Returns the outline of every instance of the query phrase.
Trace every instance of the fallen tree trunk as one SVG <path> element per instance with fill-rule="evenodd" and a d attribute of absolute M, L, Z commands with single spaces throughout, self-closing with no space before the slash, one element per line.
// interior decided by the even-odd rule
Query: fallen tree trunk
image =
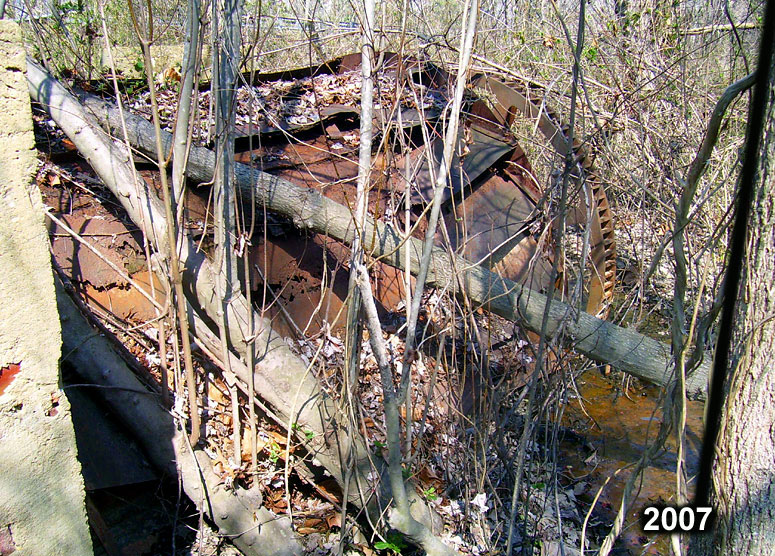
<path fill-rule="evenodd" d="M 261 506 L 262 500 L 259 490 L 226 489 L 221 480 L 212 470 L 212 462 L 204 452 L 189 445 L 186 432 L 160 404 L 156 394 L 147 391 L 106 338 L 90 326 L 64 290 L 60 280 L 55 278 L 58 310 L 62 321 L 64 361 L 71 363 L 79 376 L 95 386 L 89 393 L 106 403 L 140 445 L 153 465 L 169 476 L 180 476 L 184 490 L 188 496 L 232 542 L 238 548 L 246 555 L 267 556 L 296 556 L 303 553 L 301 545 L 295 537 L 288 518 L 276 515 Z"/>
<path fill-rule="evenodd" d="M 558 300 L 551 303 L 547 334 L 552 337 L 560 326 L 565 326 L 562 338 L 566 345 L 596 361 L 608 364 L 649 382 L 664 386 L 670 379 L 673 366 L 669 345 L 574 309 Z M 540 293 L 521 286 L 459 256 L 450 256 L 444 249 L 436 248 L 433 252 L 428 284 L 466 296 L 476 305 L 510 320 L 519 322 L 533 332 L 540 333 L 547 297 Z M 309 229 L 350 245 L 355 237 L 350 209 L 309 188 L 301 187 L 243 164 L 237 164 L 235 170 L 237 185 L 246 191 L 245 198 L 250 198 L 250 191 L 254 190 L 256 202 L 290 219 L 299 229 Z M 390 225 L 369 218 L 363 235 L 364 249 L 374 257 L 397 268 L 404 269 L 407 249 L 410 255 L 412 273 L 416 274 L 422 252 L 421 241 L 412 237 L 404 241 Z M 129 139 L 135 148 L 151 157 L 155 157 L 155 138 L 151 124 L 139 116 L 126 115 Z M 212 181 L 215 164 L 214 152 L 202 147 L 192 147 L 188 164 L 188 177 L 202 183 Z M 122 128 L 117 108 L 95 97 L 85 96 L 81 99 L 104 127 L 115 133 Z M 710 360 L 706 360 L 686 380 L 687 393 L 692 396 L 705 397 Z M 163 142 L 167 151 L 171 146 L 171 135 L 165 132 Z"/>
<path fill-rule="evenodd" d="M 362 438 L 333 400 L 322 392 L 316 379 L 299 357 L 293 354 L 282 337 L 272 330 L 270 322 L 254 311 L 256 366 L 252 371 L 256 389 L 274 413 L 290 428 L 312 432 L 312 436 L 295 434 L 294 439 L 342 485 L 348 473 L 341 459 L 341 454 L 353 454 L 349 503 L 367 509 L 376 523 L 389 499 L 371 477 L 381 477 L 382 462 L 369 452 Z M 84 111 L 83 107 L 59 83 L 32 60 L 28 59 L 28 84 L 32 98 L 43 106 L 121 203 L 131 219 L 144 230 L 149 239 L 162 254 L 168 251 L 164 208 L 156 195 L 150 193 L 145 183 L 135 184 L 130 170 L 131 158 L 125 146 L 106 136 Z M 185 237 L 179 246 L 179 257 L 183 270 L 184 289 L 188 302 L 210 320 L 217 322 L 221 304 L 215 293 L 217 274 L 212 264 L 189 238 Z M 227 335 L 233 348 L 244 355 L 246 347 L 244 333 L 250 308 L 242 294 L 235 294 L 226 308 Z M 415 519 L 438 529 L 439 518 L 411 488 L 413 501 L 412 512 Z M 241 364 L 233 370 L 244 384 L 249 384 L 251 371 Z"/>

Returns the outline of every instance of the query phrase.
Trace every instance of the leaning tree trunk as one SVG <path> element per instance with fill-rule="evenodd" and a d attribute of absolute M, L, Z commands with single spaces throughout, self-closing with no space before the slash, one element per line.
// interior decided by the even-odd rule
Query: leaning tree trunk
<path fill-rule="evenodd" d="M 760 151 L 759 179 L 750 218 L 746 260 L 730 357 L 732 376 L 725 399 L 713 473 L 713 493 L 711 499 L 718 512 L 717 525 L 712 535 L 692 539 L 690 555 L 731 554 L 770 556 L 775 553 L 775 411 L 775 352 L 772 347 L 772 340 L 775 335 L 775 193 L 775 68 L 771 68 L 765 124 Z"/>
<path fill-rule="evenodd" d="M 300 431 L 312 431 L 312 436 L 293 434 L 315 465 L 321 465 L 342 485 L 344 476 L 340 453 L 354 453 L 353 482 L 360 487 L 351 491 L 349 503 L 368 510 L 374 522 L 378 521 L 385 505 L 391 499 L 373 481 L 381 475 L 382 462 L 369 451 L 362 437 L 356 432 L 350 436 L 349 426 L 334 400 L 322 393 L 316 378 L 310 372 L 308 366 L 292 353 L 285 341 L 272 330 L 271 323 L 253 311 L 253 319 L 257 326 L 254 340 L 257 352 L 257 363 L 252 372 L 237 359 L 232 364 L 232 369 L 243 383 L 248 384 L 253 380 L 264 401 L 280 422 L 288 425 L 297 424 Z M 131 159 L 123 146 L 102 135 L 74 98 L 54 79 L 32 60 L 28 59 L 27 79 L 32 98 L 43 105 L 50 115 L 74 143 L 106 185 L 114 194 L 135 223 L 154 223 L 143 230 L 160 253 L 168 252 L 165 215 L 161 202 L 145 188 L 135 188 L 127 165 Z M 178 244 L 186 293 L 191 306 L 214 322 L 221 303 L 213 293 L 216 289 L 217 271 L 191 238 Z M 235 294 L 229 306 L 228 334 L 235 341 L 231 348 L 244 355 L 246 341 L 244 334 L 250 308 L 242 294 Z M 413 488 L 408 489 L 412 504 L 411 512 L 416 519 L 437 530 L 441 525 L 439 517 Z M 193 331 L 198 340 L 202 340 L 205 332 L 200 320 Z M 208 347 L 217 354 L 220 350 L 211 343 Z M 165 134 L 167 148 L 171 137 Z"/>
<path fill-rule="evenodd" d="M 641 334 L 633 329 L 621 327 L 583 312 L 572 319 L 567 318 L 575 310 L 556 299 L 552 304 L 546 333 L 553 336 L 558 326 L 565 322 L 566 333 L 563 337 L 575 350 L 599 362 L 613 365 L 646 381 L 660 385 L 666 384 L 672 376 L 670 346 Z M 451 257 L 441 247 L 433 249 L 427 282 L 429 286 L 466 295 L 476 307 L 482 307 L 509 320 L 520 322 L 530 330 L 540 334 L 546 302 L 544 294 L 525 288 L 457 255 Z M 265 203 L 267 208 L 289 218 L 299 229 L 310 229 L 352 246 L 354 234 L 351 210 L 316 191 L 263 172 L 244 164 L 235 164 L 236 184 L 248 198 L 254 192 L 256 202 Z M 422 250 L 421 240 L 411 237 L 406 241 L 388 224 L 368 217 L 362 235 L 365 241 L 364 250 L 385 263 L 404 270 L 409 259 L 412 274 L 418 274 Z M 193 146 L 188 161 L 188 177 L 203 184 L 212 180 L 216 156 L 208 148 Z M 126 114 L 127 131 L 132 145 L 142 153 L 154 156 L 154 140 L 150 124 L 138 115 Z M 120 114 L 111 104 L 90 95 L 81 95 L 81 100 L 102 126 L 113 132 L 121 132 Z M 687 393 L 702 397 L 706 391 L 708 364 L 705 360 L 686 380 Z M 168 133 L 163 132 L 165 146 L 171 140 Z"/>

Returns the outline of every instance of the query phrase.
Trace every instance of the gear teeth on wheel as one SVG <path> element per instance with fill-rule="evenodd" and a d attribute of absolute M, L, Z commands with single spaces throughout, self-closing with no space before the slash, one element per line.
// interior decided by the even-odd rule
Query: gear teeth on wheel
<path fill-rule="evenodd" d="M 614 222 L 602 180 L 594 170 L 594 152 L 589 145 L 574 137 L 573 144 L 573 151 L 583 175 L 574 172 L 574 178 L 586 180 L 594 204 L 593 221 L 589 223 L 591 241 L 590 256 L 592 264 L 587 312 L 602 318 L 606 317 L 612 300 L 616 283 L 616 254 Z M 515 79 L 503 77 L 493 73 L 483 73 L 472 78 L 472 84 L 492 92 L 502 108 L 495 116 L 501 118 L 500 125 L 508 125 L 508 114 L 513 114 L 515 109 L 520 111 L 525 117 L 537 118 L 539 128 L 548 141 L 554 145 L 559 154 L 564 155 L 568 149 L 560 144 L 567 145 L 569 126 L 565 123 L 561 122 L 552 108 L 545 105 L 544 96 L 537 87 L 526 87 Z M 565 138 L 565 142 L 560 142 L 555 138 L 558 134 Z"/>

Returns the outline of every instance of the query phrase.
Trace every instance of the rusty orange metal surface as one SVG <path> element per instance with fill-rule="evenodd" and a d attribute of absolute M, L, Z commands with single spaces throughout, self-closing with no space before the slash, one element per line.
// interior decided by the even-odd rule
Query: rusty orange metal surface
<path fill-rule="evenodd" d="M 547 145 L 561 156 L 568 151 L 567 130 L 537 93 L 493 74 L 475 74 L 471 79 L 455 151 L 443 195 L 443 228 L 436 233 L 439 242 L 448 238 L 452 249 L 503 276 L 543 292 L 556 285 L 550 283 L 553 246 L 552 221 L 542 208 L 549 186 L 537 183 L 531 164 L 510 128 L 517 117 L 529 119 L 542 133 Z M 236 135 L 236 160 L 317 191 L 343 205 L 353 207 L 358 170 L 360 54 L 351 54 L 318 66 L 265 74 L 244 74 L 244 82 L 261 86 L 242 95 L 263 94 L 255 109 L 270 101 L 292 105 L 303 100 L 310 112 L 277 121 L 268 114 L 289 114 L 287 105 L 267 107 L 265 117 L 252 120 L 244 106 Z M 379 70 L 372 179 L 367 206 L 371 214 L 391 221 L 399 230 L 405 228 L 404 195 L 409 195 L 412 207 L 409 218 L 416 237 L 424 236 L 426 223 L 422 213 L 433 196 L 435 172 L 442 158 L 444 122 L 440 115 L 449 99 L 454 76 L 432 63 L 385 53 Z M 347 298 L 348 247 L 319 234 L 298 235 L 295 230 L 257 208 L 253 213 L 260 228 L 264 223 L 267 233 L 253 239 L 252 264 L 256 271 L 251 284 L 257 294 L 267 295 L 268 312 L 281 330 L 290 334 L 294 327 L 313 333 L 325 326 L 338 328 L 340 311 Z M 587 311 L 603 316 L 613 292 L 616 265 L 612 217 L 601 178 L 594 171 L 587 148 L 577 142 L 572 146 L 576 162 L 573 180 L 587 195 L 579 195 L 573 212 L 582 223 L 589 212 L 591 277 L 587 286 Z M 404 295 L 404 275 L 392 268 L 376 262 L 373 267 L 377 297 L 384 311 L 395 310 Z M 98 262 L 83 261 L 91 299 L 101 305 L 120 306 L 122 300 L 105 292 Z M 205 236 L 209 223 L 207 197 L 189 196 L 189 216 Z M 71 240 L 64 237 L 53 242 L 63 261 L 74 247 Z M 142 175 L 156 187 L 154 176 Z"/>
<path fill-rule="evenodd" d="M 511 125 L 518 113 L 536 124 L 546 139 L 560 155 L 565 156 L 572 149 L 577 171 L 571 176 L 587 193 L 579 196 L 577 214 L 586 215 L 588 208 L 592 214 L 592 220 L 588 223 L 590 231 L 590 253 L 591 269 L 588 287 L 587 311 L 598 316 L 605 316 L 614 292 L 616 276 L 616 253 L 614 235 L 614 222 L 602 180 L 594 170 L 592 158 L 588 147 L 575 138 L 570 146 L 567 126 L 562 125 L 554 112 L 543 104 L 537 91 L 532 91 L 516 81 L 499 79 L 487 74 L 480 74 L 471 79 L 472 86 L 489 92 L 496 100 L 492 103 L 494 119 L 506 127 Z"/>
<path fill-rule="evenodd" d="M 478 74 L 471 79 L 472 95 L 462 119 L 458 142 L 443 197 L 444 225 L 452 247 L 470 260 L 535 289 L 546 291 L 549 287 L 551 262 L 551 222 L 537 208 L 546 191 L 534 179 L 531 164 L 509 127 L 518 116 L 535 122 L 548 144 L 561 156 L 568 152 L 567 130 L 539 96 L 515 83 L 492 75 Z M 317 190 L 336 201 L 350 207 L 354 200 L 359 136 L 357 108 L 334 104 L 319 107 L 320 120 L 313 125 L 287 129 L 284 135 L 256 130 L 252 142 L 261 146 L 237 155 L 240 162 L 252 162 L 265 171 Z M 375 123 L 384 147 L 375 152 L 373 187 L 369 194 L 369 210 L 377 216 L 395 216 L 396 198 L 408 190 L 414 207 L 413 221 L 433 196 L 434 172 L 443 154 L 443 124 L 433 111 L 420 114 L 401 106 L 401 116 L 376 109 Z M 573 178 L 588 191 L 579 197 L 573 214 L 585 216 L 589 211 L 591 277 L 587 286 L 587 311 L 603 316 L 612 295 L 615 278 L 615 248 L 613 238 L 613 221 L 602 181 L 594 171 L 586 147 L 575 142 L 572 149 L 577 163 Z M 394 82 L 404 86 L 420 86 L 448 97 L 449 74 L 434 65 L 386 53 L 381 71 L 395 76 Z M 297 79 L 303 76 L 343 75 L 360 70 L 360 54 L 352 54 L 320 66 L 276 74 L 249 76 L 254 82 L 271 83 L 273 79 Z M 318 292 L 311 296 L 304 308 L 295 309 L 297 297 L 290 301 L 288 311 L 307 323 L 313 306 L 322 305 Z M 377 287 L 393 293 L 383 304 L 389 310 L 400 297 L 403 286 L 381 288 L 379 282 Z M 288 281 L 300 279 L 289 275 L 275 284 L 289 292 L 297 288 Z M 391 277 L 390 283 L 403 284 L 397 273 L 380 268 L 380 275 Z M 290 241 L 309 242 L 309 238 L 285 238 L 279 241 L 286 250 Z M 474 98 L 476 90 L 489 92 L 488 103 Z M 402 133 L 408 153 L 395 148 Z M 341 267 L 347 267 L 347 248 L 342 246 Z M 278 249 L 278 240 L 269 237 L 267 249 Z M 341 294 L 332 306 L 337 307 L 343 299 Z M 417 235 L 424 231 L 421 221 Z"/>

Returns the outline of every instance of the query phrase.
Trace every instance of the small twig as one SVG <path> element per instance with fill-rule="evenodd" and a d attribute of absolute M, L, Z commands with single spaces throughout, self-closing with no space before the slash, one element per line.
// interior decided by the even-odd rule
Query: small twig
<path fill-rule="evenodd" d="M 241 466 L 241 433 L 239 407 L 238 393 L 236 376 L 231 373 L 224 373 L 229 390 L 231 400 L 233 436 L 233 464 L 238 467 Z"/>
<path fill-rule="evenodd" d="M 132 148 L 129 140 L 121 95 L 118 83 L 116 67 L 106 21 L 104 8 L 105 0 L 100 0 L 98 4 L 105 47 L 112 75 L 111 80 L 121 123 L 123 141 L 126 148 L 126 153 L 132 153 Z M 162 365 L 162 395 L 165 408 L 169 407 L 169 391 L 165 350 L 165 345 L 161 345 Z M 168 315 L 174 329 L 174 314 L 169 314 L 168 305 L 164 310 L 156 309 L 159 337 L 166 338 L 165 320 Z M 146 231 L 147 222 L 143 214 L 140 223 L 140 230 L 143 241 L 143 249 L 150 268 L 151 254 L 151 248 Z M 137 170 L 134 164 L 128 164 L 136 193 L 140 196 L 140 187 Z M 179 368 L 176 364 L 175 373 L 175 381 L 178 393 L 182 394 Z M 161 277 L 165 285 L 167 305 L 171 297 L 169 293 L 169 284 L 165 278 Z M 156 288 L 152 278 L 150 282 L 151 295 L 156 298 Z"/>
<path fill-rule="evenodd" d="M 299 340 L 306 338 L 303 332 L 296 323 L 285 307 L 282 301 L 274 291 L 272 287 L 268 283 L 263 273 L 258 265 L 254 264 L 254 269 L 256 270 L 266 289 L 271 294 L 274 303 L 276 303 L 287 323 L 291 326 L 293 331 Z"/>
<path fill-rule="evenodd" d="M 586 531 L 589 520 L 594 509 L 607 484 L 620 473 L 626 467 L 623 467 L 616 470 L 613 474 L 608 476 L 598 490 L 592 501 L 591 505 L 585 516 L 582 527 L 580 542 L 580 552 L 581 556 L 584 556 L 586 541 Z"/>
<path fill-rule="evenodd" d="M 739 30 L 752 30 L 761 29 L 761 24 L 757 22 L 748 22 L 744 23 L 735 24 L 713 25 L 688 29 L 681 31 L 677 31 L 681 34 L 687 36 L 698 36 L 721 31 L 725 32 Z"/>
<path fill-rule="evenodd" d="M 153 77 L 153 63 L 150 48 L 154 39 L 153 30 L 153 14 L 151 0 L 146 0 L 147 20 L 147 33 L 143 33 L 136 16 L 133 0 L 128 0 L 132 20 L 136 34 L 141 44 L 146 73 L 146 80 L 150 94 L 155 140 L 156 161 L 159 168 L 166 225 L 166 239 L 169 250 L 167 257 L 174 294 L 173 301 L 177 311 L 188 391 L 189 410 L 191 422 L 191 444 L 196 445 L 200 436 L 200 423 L 196 380 L 191 353 L 189 333 L 189 325 L 186 310 L 186 300 L 183 288 L 178 249 L 178 243 L 176 220 L 174 216 L 174 199 L 168 181 L 166 159 L 162 142 L 162 133 L 155 85 Z"/>
<path fill-rule="evenodd" d="M 576 52 L 572 72 L 571 108 L 567 136 L 567 151 L 564 170 L 562 176 L 557 232 L 558 237 L 554 238 L 555 244 L 553 261 L 549 284 L 554 284 L 558 275 L 558 266 L 562 257 L 562 241 L 566 220 L 569 177 L 575 164 L 573 145 L 575 126 L 577 94 L 580 76 L 580 60 L 584 42 L 585 22 L 585 9 L 586 3 L 582 1 L 579 6 L 577 37 L 575 47 Z M 515 527 L 518 500 L 520 495 L 522 478 L 528 440 L 532 433 L 532 413 L 536 395 L 538 376 L 544 368 L 546 355 L 547 345 L 550 340 L 547 333 L 551 306 L 555 291 L 551 286 L 548 292 L 542 320 L 539 345 L 534 369 L 530 381 L 528 403 L 523 431 L 520 439 L 515 481 L 512 492 L 506 555 L 510 556 L 513 549 L 512 541 Z M 551 338 L 555 338 L 560 335 L 563 327 L 559 326 Z M 560 322 L 565 322 L 565 317 Z"/>

